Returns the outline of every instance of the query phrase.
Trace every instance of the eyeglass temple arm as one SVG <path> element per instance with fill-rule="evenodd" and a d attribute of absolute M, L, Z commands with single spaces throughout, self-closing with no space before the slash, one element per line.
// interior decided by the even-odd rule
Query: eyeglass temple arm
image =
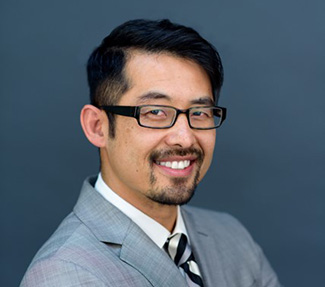
<path fill-rule="evenodd" d="M 127 106 L 101 106 L 99 107 L 107 112 L 110 112 L 114 114 L 117 114 L 130 117 L 135 117 L 136 115 L 136 113 L 137 107 Z"/>

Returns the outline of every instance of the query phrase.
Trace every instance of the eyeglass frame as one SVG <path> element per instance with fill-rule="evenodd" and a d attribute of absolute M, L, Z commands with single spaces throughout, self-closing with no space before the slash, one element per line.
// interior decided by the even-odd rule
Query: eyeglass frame
<path fill-rule="evenodd" d="M 98 107 L 103 110 L 108 114 L 109 113 L 135 118 L 137 121 L 139 126 L 147 128 L 158 129 L 167 129 L 173 127 L 176 122 L 180 114 L 186 114 L 189 126 L 193 129 L 200 130 L 207 130 L 219 128 L 222 124 L 225 119 L 226 119 L 227 109 L 223 107 L 217 106 L 199 106 L 191 107 L 187 109 L 178 109 L 174 107 L 166 105 L 151 105 L 129 106 L 118 106 L 110 105 L 108 106 L 104 105 Z M 140 123 L 140 111 L 142 107 L 149 107 L 147 106 L 162 107 L 171 108 L 175 110 L 176 114 L 174 119 L 169 126 L 161 127 L 152 127 L 144 125 Z M 191 126 L 190 117 L 190 110 L 196 109 L 199 108 L 219 108 L 222 112 L 219 125 L 215 127 L 207 128 L 199 128 Z M 217 115 L 214 113 L 218 110 L 213 110 L 214 115 Z"/>

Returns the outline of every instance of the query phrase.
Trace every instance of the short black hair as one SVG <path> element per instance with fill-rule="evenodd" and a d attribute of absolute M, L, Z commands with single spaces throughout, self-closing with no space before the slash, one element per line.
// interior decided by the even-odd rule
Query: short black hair
<path fill-rule="evenodd" d="M 191 60 L 203 68 L 209 77 L 215 101 L 217 102 L 223 81 L 223 66 L 219 55 L 215 47 L 203 38 L 192 28 L 173 23 L 166 19 L 157 21 L 153 20 L 138 19 L 126 22 L 113 30 L 92 53 L 89 58 L 87 65 L 88 82 L 90 90 L 90 100 L 92 104 L 98 107 L 102 105 L 113 105 L 117 104 L 122 95 L 128 90 L 129 86 L 124 70 L 128 54 L 132 50 L 138 50 L 153 53 L 168 53 L 181 58 Z M 110 136 L 114 137 L 115 131 L 114 119 L 113 115 L 109 115 L 110 127 Z"/>

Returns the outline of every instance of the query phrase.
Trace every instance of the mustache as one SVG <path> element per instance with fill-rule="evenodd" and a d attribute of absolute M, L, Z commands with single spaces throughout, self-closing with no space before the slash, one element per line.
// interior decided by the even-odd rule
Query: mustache
<path fill-rule="evenodd" d="M 200 162 L 202 162 L 204 157 L 204 153 L 200 150 L 196 148 L 188 148 L 184 149 L 175 149 L 161 150 L 157 150 L 152 152 L 149 157 L 151 162 L 156 161 L 159 159 L 170 156 L 184 156 L 193 155 L 197 157 L 197 161 Z"/>

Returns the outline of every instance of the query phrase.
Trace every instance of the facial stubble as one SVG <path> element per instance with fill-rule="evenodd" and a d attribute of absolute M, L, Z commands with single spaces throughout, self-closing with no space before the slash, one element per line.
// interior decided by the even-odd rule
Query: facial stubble
<path fill-rule="evenodd" d="M 148 190 L 147 197 L 156 202 L 161 204 L 170 205 L 182 205 L 188 203 L 191 199 L 195 193 L 196 188 L 199 182 L 200 176 L 200 172 L 204 156 L 201 150 L 191 148 L 189 149 L 180 150 L 160 151 L 156 151 L 151 154 L 150 158 L 151 170 L 150 175 L 150 179 L 151 189 Z M 158 181 L 153 168 L 154 163 L 157 158 L 162 158 L 165 156 L 170 156 L 172 155 L 178 155 L 182 156 L 189 155 L 195 155 L 196 157 L 195 163 L 196 167 L 195 173 L 193 179 L 191 179 L 184 177 L 174 178 L 170 178 L 170 183 L 166 186 L 155 186 Z M 190 179 L 193 182 L 189 183 Z"/>

